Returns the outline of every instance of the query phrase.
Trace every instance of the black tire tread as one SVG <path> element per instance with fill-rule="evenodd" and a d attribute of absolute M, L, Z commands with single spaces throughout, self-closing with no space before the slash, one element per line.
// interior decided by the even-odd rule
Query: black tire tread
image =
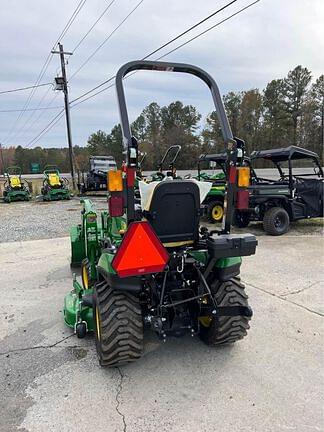
<path fill-rule="evenodd" d="M 217 318 L 213 317 L 210 325 L 208 328 L 201 326 L 200 333 L 201 337 L 207 345 L 214 346 L 229 344 L 233 343 L 244 338 L 247 334 L 248 329 L 250 328 L 249 323 L 250 317 L 240 316 L 228 317 L 224 316 Z M 235 277 L 225 282 L 216 281 L 211 287 L 215 301 L 218 306 L 248 306 L 248 297 L 245 291 L 245 286 L 240 282 L 239 278 Z"/>
<path fill-rule="evenodd" d="M 264 215 L 263 221 L 263 225 L 264 231 L 268 234 L 275 236 L 281 235 L 286 233 L 289 229 L 289 216 L 285 209 L 281 207 L 272 207 L 266 211 Z M 288 220 L 288 223 L 286 227 L 283 231 L 278 231 L 273 224 L 274 215 L 280 211 L 285 212 Z"/>
<path fill-rule="evenodd" d="M 126 363 L 132 362 L 141 357 L 143 349 L 143 325 L 141 309 L 137 297 L 126 292 L 119 292 L 114 290 L 105 282 L 95 283 L 95 298 L 94 319 L 96 319 L 95 312 L 96 308 L 99 309 L 101 333 L 101 340 L 96 336 L 96 344 L 100 365 L 105 366 L 116 367 Z"/>

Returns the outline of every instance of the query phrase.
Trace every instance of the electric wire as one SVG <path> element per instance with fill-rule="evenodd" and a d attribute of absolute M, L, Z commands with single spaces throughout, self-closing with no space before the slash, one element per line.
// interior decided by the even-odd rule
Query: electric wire
<path fill-rule="evenodd" d="M 126 16 L 114 29 L 104 40 L 90 55 L 78 68 L 70 77 L 69 80 L 70 82 L 80 71 L 95 55 L 108 41 L 117 31 L 130 17 L 139 7 L 144 1 L 145 0 L 140 0 L 136 5 Z"/>
<path fill-rule="evenodd" d="M 188 44 L 217 27 L 223 23 L 236 16 L 243 12 L 257 3 L 261 0 L 255 0 L 255 1 L 240 9 L 226 18 L 220 21 L 202 32 L 183 43 L 156 59 L 157 61 L 176 51 L 184 46 Z M 70 102 L 71 109 L 78 105 L 82 103 L 115 86 L 114 83 L 104 88 L 92 95 L 88 94 L 91 93 L 96 89 L 100 88 L 102 85 L 112 81 L 115 77 L 114 75 L 107 80 L 94 88 L 76 98 Z M 63 116 L 63 112 L 60 112 L 30 143 L 28 143 L 26 147 L 35 143 L 50 130 L 54 127 Z M 136 73 L 136 71 L 127 76 L 125 79 L 130 77 Z M 90 95 L 86 99 L 80 100 L 82 98 L 87 95 Z M 154 53 L 158 52 L 158 50 L 155 50 Z"/>
<path fill-rule="evenodd" d="M 50 86 L 54 84 L 52 83 L 44 83 L 40 84 L 31 86 L 24 87 L 13 89 L 2 91 L 0 91 L 0 94 L 4 94 L 11 93 L 15 92 L 22 91 L 35 88 L 46 86 Z"/>
<path fill-rule="evenodd" d="M 53 57 L 53 55 L 50 50 L 43 65 L 34 85 L 22 109 L 13 124 L 9 131 L 9 132 L 4 140 L 4 144 L 8 142 L 17 124 L 20 120 L 28 106 L 36 91 L 37 87 L 44 75 Z M 53 45 L 53 50 L 57 44 L 66 34 L 76 18 L 85 4 L 87 0 L 80 0 L 80 1 L 71 16 Z"/>
<path fill-rule="evenodd" d="M 108 11 L 115 1 L 116 0 L 112 0 L 108 5 L 97 19 L 85 34 L 73 49 L 72 52 L 75 53 L 75 52 L 80 46 L 88 36 L 98 23 L 104 16 Z"/>
<path fill-rule="evenodd" d="M 218 9 L 211 14 L 206 17 L 190 27 L 159 47 L 143 57 L 141 60 L 145 60 L 149 57 L 161 50 L 170 44 L 183 36 L 192 30 L 213 17 L 224 10 L 229 7 L 238 0 L 233 0 L 222 7 Z M 115 78 L 115 75 L 114 75 L 81 95 L 72 100 L 71 103 L 75 102 L 91 93 L 101 87 L 107 84 Z M 95 93 L 98 94 L 100 93 Z"/>

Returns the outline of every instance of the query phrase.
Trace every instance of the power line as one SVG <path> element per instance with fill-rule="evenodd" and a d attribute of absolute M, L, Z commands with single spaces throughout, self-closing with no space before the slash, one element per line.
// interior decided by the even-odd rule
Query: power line
<path fill-rule="evenodd" d="M 13 89 L 2 91 L 0 91 L 0 94 L 12 93 L 15 92 L 22 91 L 34 88 L 42 87 L 44 86 L 53 85 L 53 83 L 42 83 L 44 84 L 39 84 L 37 85 L 24 87 Z"/>
<path fill-rule="evenodd" d="M 98 18 L 85 34 L 72 51 L 74 53 L 80 46 L 83 42 L 88 36 L 94 28 L 103 17 L 108 11 L 115 1 L 116 0 L 112 0 L 104 10 Z"/>
<path fill-rule="evenodd" d="M 199 26 L 227 8 L 239 0 L 233 0 L 203 19 L 178 35 L 158 48 L 153 51 L 143 58 L 142 60 L 145 60 L 159 51 L 177 40 L 186 34 Z"/>
<path fill-rule="evenodd" d="M 230 6 L 238 0 L 232 0 L 232 1 L 228 3 L 222 7 L 198 22 L 167 42 L 162 45 L 142 58 L 141 60 L 144 60 L 161 50 L 170 44 L 186 34 L 203 23 L 210 19 Z M 99 84 L 71 101 L 71 103 L 75 102 L 81 99 L 106 84 L 107 84 L 115 78 L 115 75 Z M 100 93 L 95 93 L 98 94 Z"/>
<path fill-rule="evenodd" d="M 62 108 L 62 106 L 54 106 L 52 107 L 46 106 L 42 107 L 36 108 L 29 108 L 24 111 L 26 112 L 37 111 L 52 110 L 60 108 Z M 10 110 L 0 110 L 0 113 L 4 113 L 19 112 L 22 110 L 12 109 L 8 109 Z"/>
<path fill-rule="evenodd" d="M 52 59 L 53 55 L 50 50 L 48 54 L 34 85 L 21 111 L 10 129 L 5 141 L 7 143 L 16 125 L 20 120 L 28 106 L 31 100 L 34 95 L 38 85 L 43 77 Z M 53 46 L 53 49 L 57 45 L 58 41 L 64 37 L 76 18 L 79 13 L 85 4 L 87 0 L 80 0 L 77 6 L 66 24 L 60 34 Z"/>
<path fill-rule="evenodd" d="M 63 39 L 69 29 L 80 12 L 85 4 L 87 0 L 80 0 L 76 8 L 72 14 L 66 25 L 59 36 L 56 40 L 56 41 L 53 45 L 52 49 L 56 49 L 55 48 L 59 41 Z"/>
<path fill-rule="evenodd" d="M 223 23 L 245 11 L 247 9 L 259 2 L 261 0 L 255 0 L 255 1 L 242 8 L 236 12 L 205 30 L 187 41 L 179 45 L 155 60 L 159 60 L 174 52 L 179 49 L 205 34 Z M 78 105 L 82 103 L 115 86 L 114 83 L 100 90 L 92 95 L 88 94 L 92 92 L 96 89 L 100 88 L 101 86 L 110 82 L 116 77 L 112 75 L 109 79 L 75 99 L 70 102 L 71 109 Z M 56 116 L 32 141 L 31 144 L 29 143 L 26 147 L 38 141 L 41 137 L 51 130 L 63 116 L 61 111 L 60 117 Z M 87 95 L 90 95 L 87 98 L 80 101 L 80 99 Z M 136 71 L 126 77 L 124 78 L 128 78 L 136 73 Z M 158 50 L 153 51 L 156 53 Z"/>
<path fill-rule="evenodd" d="M 69 81 L 71 81 L 80 71 L 94 56 L 107 42 L 116 32 L 127 20 L 136 10 L 144 1 L 145 0 L 140 0 L 136 5 L 126 16 L 114 29 L 105 39 L 91 54 L 79 67 L 70 77 Z"/>
<path fill-rule="evenodd" d="M 38 141 L 45 133 L 46 132 L 50 130 L 64 115 L 64 108 L 63 108 L 38 134 L 25 146 L 27 148 Z"/>
<path fill-rule="evenodd" d="M 175 48 L 166 53 L 155 60 L 160 60 L 165 57 L 176 51 L 186 45 L 217 27 L 232 18 L 241 13 L 252 6 L 259 2 L 261 0 L 256 0 L 253 2 L 241 9 L 224 19 L 215 24 L 202 32 L 183 43 L 179 45 Z"/>

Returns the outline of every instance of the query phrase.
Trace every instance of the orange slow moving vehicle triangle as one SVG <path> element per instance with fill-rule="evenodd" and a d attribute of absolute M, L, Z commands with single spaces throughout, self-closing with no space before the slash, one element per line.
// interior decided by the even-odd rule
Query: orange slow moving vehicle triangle
<path fill-rule="evenodd" d="M 112 262 L 112 265 L 114 269 L 120 277 L 136 276 L 145 274 L 161 272 L 165 267 L 169 259 L 169 255 L 152 228 L 147 221 L 142 221 L 140 222 L 134 222 L 130 224 Z"/>

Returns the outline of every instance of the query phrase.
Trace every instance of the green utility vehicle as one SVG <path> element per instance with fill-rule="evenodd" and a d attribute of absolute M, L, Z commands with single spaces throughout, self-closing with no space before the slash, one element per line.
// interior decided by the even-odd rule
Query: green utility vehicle
<path fill-rule="evenodd" d="M 211 76 L 201 69 L 192 65 L 139 60 L 128 63 L 121 67 L 116 76 L 116 85 L 126 162 L 124 169 L 108 172 L 108 210 L 98 215 L 89 201 L 82 201 L 82 223 L 71 230 L 72 254 L 72 264 L 82 265 L 82 284 L 74 277 L 72 290 L 64 299 L 64 317 L 66 324 L 74 330 L 78 337 L 83 337 L 89 331 L 94 331 L 98 357 L 101 365 L 114 367 L 137 360 L 142 356 L 145 326 L 151 329 L 165 342 L 169 336 L 198 335 L 207 345 L 214 346 L 235 343 L 247 334 L 252 313 L 244 287 L 239 277 L 242 256 L 254 255 L 257 243 L 255 236 L 248 234 L 236 235 L 230 234 L 231 221 L 236 187 L 240 180 L 236 165 L 237 159 L 237 143 L 232 134 L 217 85 Z M 149 184 L 151 190 L 146 200 L 141 196 L 140 210 L 135 204 L 134 188 L 136 171 L 138 167 L 138 144 L 131 134 L 123 85 L 123 78 L 135 70 L 155 70 L 169 72 L 189 73 L 203 80 L 210 89 L 218 116 L 228 156 L 226 161 L 228 176 L 222 229 L 211 231 L 199 226 L 200 214 L 200 189 L 197 183 L 189 179 L 171 179 Z"/>
<path fill-rule="evenodd" d="M 44 176 L 43 185 L 41 191 L 42 196 L 44 201 L 63 200 L 69 200 L 71 197 L 69 189 L 69 183 L 67 179 L 61 176 L 59 169 L 54 165 L 49 165 L 45 167 L 43 174 Z"/>
<path fill-rule="evenodd" d="M 204 215 L 206 215 L 209 221 L 213 223 L 222 221 L 224 214 L 224 201 L 227 178 L 227 153 L 225 152 L 215 154 L 204 154 L 199 157 L 198 162 L 198 167 L 197 180 L 211 182 L 212 186 L 207 196 L 203 201 Z M 236 138 L 238 154 L 236 163 L 237 167 L 249 166 L 249 158 L 245 156 L 245 145 L 244 141 L 238 138 Z M 206 166 L 206 162 L 209 169 L 213 163 L 213 167 L 220 172 L 214 173 L 208 173 L 203 170 Z"/>
<path fill-rule="evenodd" d="M 12 166 L 7 168 L 5 175 L 5 179 L 3 196 L 4 202 L 8 203 L 18 201 L 29 201 L 31 197 L 27 181 L 21 178 L 21 168 L 17 166 Z"/>
<path fill-rule="evenodd" d="M 254 168 L 258 161 L 269 161 L 272 167 L 276 169 L 278 174 L 277 178 L 264 178 L 257 175 L 252 168 L 252 183 L 245 192 L 248 199 L 248 205 L 238 206 L 235 213 L 237 225 L 243 227 L 248 225 L 250 221 L 262 221 L 264 230 L 268 234 L 276 236 L 284 234 L 289 230 L 290 222 L 303 219 L 323 217 L 323 172 L 318 155 L 310 150 L 295 146 L 290 146 L 285 148 L 257 151 L 251 152 L 251 162 Z M 310 161 L 311 169 L 305 168 Z"/>

